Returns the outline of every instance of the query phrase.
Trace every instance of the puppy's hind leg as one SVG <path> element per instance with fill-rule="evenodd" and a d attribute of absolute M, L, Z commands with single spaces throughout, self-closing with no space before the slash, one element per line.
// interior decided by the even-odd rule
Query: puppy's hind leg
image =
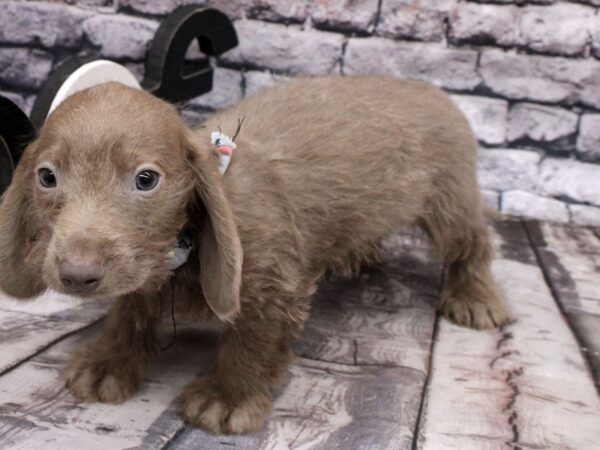
<path fill-rule="evenodd" d="M 492 257 L 492 250 L 487 229 L 484 220 L 478 190 L 469 191 L 470 195 L 451 198 L 447 191 L 438 201 L 431 202 L 429 212 L 422 224 L 432 239 L 435 247 L 442 257 L 447 271 L 439 307 L 443 315 L 457 324 L 479 329 L 501 326 L 508 318 L 505 302 L 501 293 L 492 276 L 490 268 Z"/>

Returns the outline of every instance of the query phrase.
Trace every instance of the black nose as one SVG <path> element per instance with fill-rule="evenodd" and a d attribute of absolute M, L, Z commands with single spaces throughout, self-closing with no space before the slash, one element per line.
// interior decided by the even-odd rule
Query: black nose
<path fill-rule="evenodd" d="M 101 264 L 94 258 L 72 257 L 64 260 L 59 264 L 59 277 L 66 290 L 75 293 L 79 292 L 84 293 L 92 292 L 97 289 L 104 275 L 104 270 Z"/>

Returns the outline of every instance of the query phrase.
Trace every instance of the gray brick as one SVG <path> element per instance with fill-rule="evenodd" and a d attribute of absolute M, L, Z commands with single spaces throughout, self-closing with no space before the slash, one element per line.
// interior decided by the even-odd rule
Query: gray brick
<path fill-rule="evenodd" d="M 158 27 L 158 23 L 150 20 L 120 15 L 97 15 L 87 20 L 83 23 L 84 32 L 87 37 L 92 43 L 100 48 L 100 54 L 105 57 L 111 58 L 122 59 L 141 60 L 145 57 L 147 46 L 154 36 L 155 32 Z"/>
<path fill-rule="evenodd" d="M 245 4 L 246 15 L 251 18 L 266 20 L 278 20 L 293 19 L 299 21 L 303 21 L 308 15 L 308 7 L 309 3 L 305 1 L 289 0 L 228 0 L 224 3 L 223 0 L 216 0 L 212 2 L 216 8 L 221 9 L 222 3 L 241 4 Z M 226 8 L 227 11 L 232 8 Z"/>
<path fill-rule="evenodd" d="M 548 221 L 564 223 L 569 222 L 569 212 L 567 206 L 564 202 L 557 200 L 543 197 L 527 192 L 516 190 L 503 193 L 501 198 L 502 212 L 507 215 L 516 216 Z"/>
<path fill-rule="evenodd" d="M 582 54 L 586 46 L 589 33 L 595 13 L 594 9 L 586 6 L 569 3 L 559 3 L 549 6 L 528 6 L 522 9 L 520 23 L 520 31 L 523 44 L 536 51 L 558 54 L 573 55 Z"/>
<path fill-rule="evenodd" d="M 234 23 L 239 37 L 240 45 L 222 56 L 222 60 L 231 63 L 263 68 L 295 74 L 326 74 L 338 72 L 343 40 L 343 36 L 333 33 L 314 30 L 308 31 L 303 31 L 297 28 L 251 20 L 241 20 Z"/>
<path fill-rule="evenodd" d="M 600 10 L 598 10 L 595 18 L 592 22 L 592 24 L 590 27 L 590 31 L 592 42 L 592 51 L 594 55 L 598 58 L 600 58 Z"/>
<path fill-rule="evenodd" d="M 180 0 L 118 0 L 118 4 L 120 9 L 132 10 L 140 13 L 156 15 L 162 15 L 170 13 L 176 8 L 185 3 Z"/>
<path fill-rule="evenodd" d="M 571 219 L 572 223 L 579 225 L 592 226 L 600 227 L 600 208 L 591 206 L 581 205 L 573 205 L 568 205 L 569 210 L 571 214 Z"/>
<path fill-rule="evenodd" d="M 311 8 L 311 18 L 316 25 L 349 30 L 372 31 L 374 26 L 377 13 L 378 4 L 378 0 L 331 0 L 327 1 L 317 1 L 312 3 Z M 297 2 L 301 4 L 306 2 Z"/>
<path fill-rule="evenodd" d="M 524 150 L 500 149 L 480 149 L 478 161 L 478 177 L 481 188 L 499 191 L 512 190 L 519 190 L 532 191 L 537 188 L 539 172 L 539 164 L 541 157 L 537 152 Z"/>
<path fill-rule="evenodd" d="M 181 112 L 181 117 L 186 125 L 192 128 L 195 128 L 200 126 L 208 119 L 214 114 L 214 112 L 205 110 L 203 111 L 192 109 L 184 105 L 184 107 Z"/>
<path fill-rule="evenodd" d="M 479 71 L 483 78 L 484 82 L 493 92 L 512 99 L 528 99 L 546 102 L 562 102 L 575 103 L 579 102 L 594 107 L 600 107 L 600 62 L 593 60 L 580 60 L 569 58 L 554 57 L 534 55 L 524 55 L 496 50 L 487 50 L 482 53 Z"/>
<path fill-rule="evenodd" d="M 517 45 L 519 41 L 519 32 L 518 25 L 519 9 L 513 5 L 482 5 L 475 3 L 460 3 L 451 10 L 449 17 L 450 23 L 450 40 L 457 43 L 465 42 L 479 44 L 497 44 L 505 46 Z"/>
<path fill-rule="evenodd" d="M 14 44 L 38 44 L 46 48 L 61 47 L 76 47 L 82 42 L 82 31 L 81 22 L 92 13 L 58 3 L 37 2 L 3 1 L 0 5 L 0 42 Z"/>
<path fill-rule="evenodd" d="M 507 124 L 508 102 L 502 100 L 483 97 L 460 95 L 453 95 L 452 98 L 466 116 L 478 140 L 487 144 L 500 144 L 505 141 Z"/>
<path fill-rule="evenodd" d="M 490 190 L 482 190 L 481 192 L 482 198 L 484 205 L 495 210 L 500 210 L 500 193 Z"/>
<path fill-rule="evenodd" d="M 578 140 L 577 141 L 577 150 L 585 160 L 600 162 L 600 114 L 584 114 L 581 118 Z"/>
<path fill-rule="evenodd" d="M 377 29 L 378 34 L 403 38 L 408 38 L 429 41 L 441 41 L 445 33 L 445 20 L 452 5 L 457 2 L 454 0 L 441 0 L 421 2 L 416 2 L 413 0 L 383 0 L 381 8 L 380 20 Z"/>
<path fill-rule="evenodd" d="M 544 143 L 552 142 L 572 135 L 577 132 L 578 115 L 572 112 L 562 108 L 552 107 L 529 103 L 519 103 L 512 106 L 509 113 L 508 130 L 507 136 L 510 142 L 522 139 L 528 139 Z"/>
<path fill-rule="evenodd" d="M 476 72 L 477 52 L 472 50 L 447 49 L 433 43 L 419 43 L 397 42 L 381 38 L 350 38 L 344 60 L 344 72 L 348 74 L 363 74 L 374 73 L 390 75 L 402 78 L 422 79 L 447 88 L 461 90 L 471 90 L 480 83 L 480 79 Z"/>
<path fill-rule="evenodd" d="M 268 72 L 252 71 L 248 71 L 244 73 L 245 85 L 245 95 L 247 96 L 252 95 L 264 89 L 268 88 L 284 81 L 289 80 L 289 78 Z"/>
<path fill-rule="evenodd" d="M 541 187 L 543 192 L 550 196 L 572 199 L 577 202 L 583 203 L 587 203 L 600 206 L 600 165 L 580 162 L 572 160 L 566 160 L 554 158 L 546 158 L 541 164 L 540 179 Z"/>
<path fill-rule="evenodd" d="M 191 4 L 200 4 L 216 8 L 225 14 L 231 19 L 248 18 L 254 18 L 270 20 L 292 19 L 298 21 L 304 20 L 308 14 L 308 2 L 292 0 L 119 0 L 119 6 L 121 10 L 132 10 L 140 13 L 154 15 L 165 15 L 171 12 L 179 6 Z"/>
<path fill-rule="evenodd" d="M 39 88 L 46 79 L 52 67 L 53 58 L 49 53 L 36 49 L 14 48 L 3 48 L 0 52 L 0 83 L 5 83 L 11 86 L 16 86 L 26 88 Z"/>
<path fill-rule="evenodd" d="M 218 110 L 228 107 L 241 100 L 242 96 L 242 74 L 238 71 L 216 67 L 214 71 L 213 82 L 213 90 L 192 100 L 188 103 L 192 106 L 205 109 Z"/>

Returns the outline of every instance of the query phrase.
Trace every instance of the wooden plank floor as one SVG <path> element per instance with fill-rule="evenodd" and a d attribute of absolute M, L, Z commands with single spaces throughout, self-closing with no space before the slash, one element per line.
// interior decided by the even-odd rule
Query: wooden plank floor
<path fill-rule="evenodd" d="M 382 263 L 364 270 L 357 279 L 325 281 L 314 298 L 312 314 L 296 347 L 297 361 L 289 368 L 285 384 L 277 391 L 273 416 L 261 432 L 245 436 L 215 436 L 187 426 L 179 419 L 176 397 L 184 385 L 211 367 L 217 337 L 209 332 L 189 330 L 178 334 L 176 345 L 161 353 L 140 392 L 122 406 L 78 403 L 63 386 L 62 371 L 70 350 L 98 332 L 108 302 L 83 302 L 50 293 L 28 304 L 0 297 L 0 449 L 119 449 L 123 448 L 218 449 L 475 449 L 526 448 L 597 449 L 600 444 L 600 398 L 598 394 L 600 366 L 600 238 L 595 230 L 558 225 L 504 221 L 494 225 L 493 234 L 496 253 L 493 270 L 508 299 L 513 320 L 501 329 L 478 332 L 453 325 L 435 314 L 435 304 L 441 280 L 441 265 L 430 255 L 428 243 L 416 232 L 404 230 L 386 239 L 387 254 Z"/>

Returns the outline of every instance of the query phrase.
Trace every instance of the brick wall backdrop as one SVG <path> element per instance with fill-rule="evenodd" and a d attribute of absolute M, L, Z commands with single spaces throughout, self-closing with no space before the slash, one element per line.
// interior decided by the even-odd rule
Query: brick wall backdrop
<path fill-rule="evenodd" d="M 557 0 L 316 0 L 308 1 L 276 0 L 204 1 L 178 0 L 116 0 L 14 1 L 0 0 L 0 91 L 28 111 L 42 82 L 57 64 L 76 54 L 100 55 L 125 64 L 141 78 L 146 48 L 162 16 L 181 4 L 206 3 L 221 9 L 234 20 L 241 44 L 217 62 L 214 92 L 188 102 L 186 114 L 200 118 L 278 81 L 298 75 L 378 73 L 429 80 L 449 91 L 468 117 L 481 144 L 480 179 L 487 203 L 507 213 L 563 222 L 600 225 L 600 0 L 561 1 Z"/>

